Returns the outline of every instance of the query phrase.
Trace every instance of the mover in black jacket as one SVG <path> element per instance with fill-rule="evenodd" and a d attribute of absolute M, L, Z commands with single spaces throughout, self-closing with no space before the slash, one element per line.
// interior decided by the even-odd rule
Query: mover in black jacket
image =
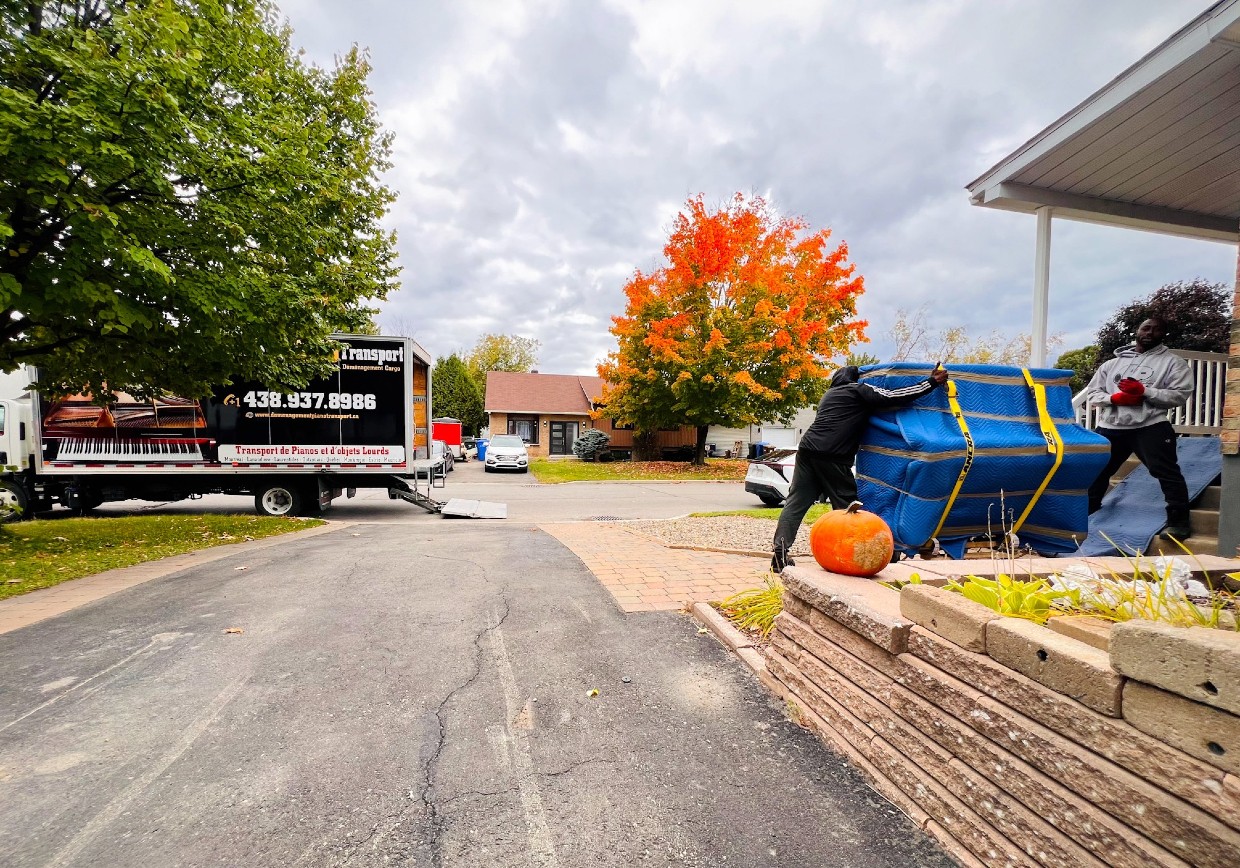
<path fill-rule="evenodd" d="M 886 389 L 859 382 L 860 371 L 856 366 L 845 366 L 835 371 L 813 421 L 799 443 L 792 482 L 778 522 L 773 544 L 772 570 L 778 573 L 793 562 L 787 555 L 806 512 L 825 494 L 834 509 L 846 509 L 858 496 L 852 469 L 863 433 L 873 412 L 908 404 L 946 382 L 948 371 L 939 365 L 924 382 L 895 389 Z"/>

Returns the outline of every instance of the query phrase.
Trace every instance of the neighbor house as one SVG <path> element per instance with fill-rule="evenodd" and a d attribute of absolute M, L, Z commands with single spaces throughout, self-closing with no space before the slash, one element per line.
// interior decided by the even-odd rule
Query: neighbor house
<path fill-rule="evenodd" d="M 610 435 L 612 450 L 621 453 L 631 452 L 633 444 L 633 429 L 616 425 L 610 418 L 591 419 L 593 407 L 602 395 L 604 380 L 594 376 L 492 371 L 488 373 L 484 401 L 490 435 L 509 433 L 521 436 L 527 443 L 531 456 L 572 456 L 572 443 L 587 429 L 596 428 Z M 657 447 L 669 450 L 695 445 L 695 429 L 687 427 L 658 432 Z"/>

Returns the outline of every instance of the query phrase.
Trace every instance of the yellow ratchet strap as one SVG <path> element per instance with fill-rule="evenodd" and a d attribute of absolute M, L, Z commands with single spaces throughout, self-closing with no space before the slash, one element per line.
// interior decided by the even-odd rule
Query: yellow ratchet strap
<path fill-rule="evenodd" d="M 949 408 L 959 427 L 965 441 L 966 449 L 965 459 L 932 538 L 937 538 L 945 524 L 951 509 L 960 492 L 964 482 L 971 468 L 974 459 L 975 445 L 957 397 L 957 391 L 955 382 L 949 379 L 945 384 Z"/>
<path fill-rule="evenodd" d="M 1022 372 L 1025 380 L 1033 392 L 1038 415 L 1041 432 L 1046 441 L 1048 453 L 1055 456 L 1052 466 L 1040 485 L 1019 517 L 1012 526 L 1011 533 L 1018 532 L 1061 465 L 1064 452 L 1064 444 L 1051 417 L 1047 408 L 1045 386 L 1034 381 L 1029 370 L 1023 367 Z"/>

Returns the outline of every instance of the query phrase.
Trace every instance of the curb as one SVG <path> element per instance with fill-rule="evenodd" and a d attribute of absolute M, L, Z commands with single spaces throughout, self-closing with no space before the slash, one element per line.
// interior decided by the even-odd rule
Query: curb
<path fill-rule="evenodd" d="M 714 634 L 716 638 L 737 655 L 740 660 L 752 673 L 762 678 L 767 671 L 764 656 L 754 645 L 750 638 L 736 628 L 712 606 L 707 603 L 699 602 L 693 604 L 688 611 L 691 616 Z"/>

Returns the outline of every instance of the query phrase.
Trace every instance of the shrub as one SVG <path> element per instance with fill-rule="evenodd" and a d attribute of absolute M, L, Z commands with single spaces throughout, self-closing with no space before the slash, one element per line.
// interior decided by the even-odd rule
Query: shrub
<path fill-rule="evenodd" d="M 573 452 L 579 459 L 592 461 L 609 460 L 601 456 L 609 452 L 610 436 L 604 431 L 597 429 L 589 429 L 574 441 L 572 446 Z"/>

